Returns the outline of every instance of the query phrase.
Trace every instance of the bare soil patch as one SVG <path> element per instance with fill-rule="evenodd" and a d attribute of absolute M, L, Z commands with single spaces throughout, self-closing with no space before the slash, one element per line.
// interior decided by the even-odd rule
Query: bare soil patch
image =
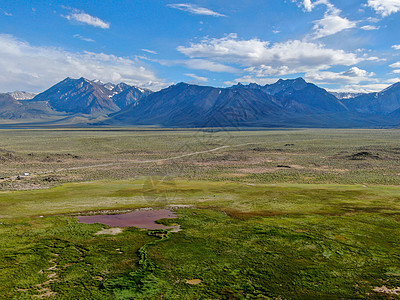
<path fill-rule="evenodd" d="M 381 293 L 389 294 L 394 295 L 400 295 L 400 287 L 395 288 L 391 289 L 385 286 L 381 286 L 383 287 L 375 287 L 373 290 L 373 291 Z"/>
<path fill-rule="evenodd" d="M 203 282 L 202 281 L 201 279 L 192 279 L 190 280 L 186 280 L 186 283 L 190 285 L 197 285 Z"/>
<path fill-rule="evenodd" d="M 104 229 L 95 233 L 95 235 L 104 235 L 106 234 L 111 235 L 115 235 L 119 234 L 123 232 L 123 229 L 118 227 L 114 227 L 112 228 Z"/>

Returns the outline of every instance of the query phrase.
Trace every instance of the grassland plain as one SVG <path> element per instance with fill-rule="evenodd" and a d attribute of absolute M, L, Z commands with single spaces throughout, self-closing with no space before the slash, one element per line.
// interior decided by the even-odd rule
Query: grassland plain
<path fill-rule="evenodd" d="M 0 130 L 0 175 L 1 179 L 0 204 L 0 299 L 19 299 L 51 298 L 60 299 L 229 299 L 391 299 L 399 297 L 400 277 L 400 188 L 399 183 L 400 133 L 396 130 L 364 130 L 206 131 L 147 129 L 75 130 Z M 139 230 L 131 227 L 116 235 L 94 235 L 108 226 L 97 224 L 80 224 L 74 216 L 81 213 L 121 212 L 144 207 L 169 207 L 176 210 L 178 219 L 160 221 L 166 224 L 179 223 L 181 231 L 176 233 Z M 151 161 L 224 146 L 240 145 L 217 151 L 163 161 Z M 16 176 L 26 172 L 31 174 L 17 181 Z"/>

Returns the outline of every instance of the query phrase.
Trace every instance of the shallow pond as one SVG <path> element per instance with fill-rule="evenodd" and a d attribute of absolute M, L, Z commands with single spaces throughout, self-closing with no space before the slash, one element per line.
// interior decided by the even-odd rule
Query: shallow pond
<path fill-rule="evenodd" d="M 140 228 L 152 230 L 161 229 L 177 229 L 178 226 L 166 226 L 162 224 L 157 224 L 155 221 L 162 219 L 172 219 L 177 218 L 176 214 L 172 211 L 165 209 L 160 209 L 156 210 L 139 210 L 128 213 L 121 214 L 105 215 L 97 215 L 79 216 L 77 217 L 80 223 L 90 224 L 99 223 L 111 226 L 112 227 L 130 227 L 132 226 Z"/>

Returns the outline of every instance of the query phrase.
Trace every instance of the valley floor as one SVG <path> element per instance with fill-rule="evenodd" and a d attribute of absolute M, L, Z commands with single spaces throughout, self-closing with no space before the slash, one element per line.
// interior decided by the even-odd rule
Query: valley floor
<path fill-rule="evenodd" d="M 74 299 L 235 299 L 392 299 L 400 295 L 400 203 L 399 132 L 395 130 L 335 130 L 207 131 L 152 129 L 98 129 L 90 130 L 0 130 L 0 201 L 0 298 L 5 299 L 33 299 L 37 298 Z M 139 208 L 168 208 L 175 211 L 177 218 L 160 220 L 164 225 L 179 225 L 179 232 L 141 230 L 134 227 L 98 235 L 107 225 L 78 223 L 77 215 L 99 213 L 123 213 Z"/>

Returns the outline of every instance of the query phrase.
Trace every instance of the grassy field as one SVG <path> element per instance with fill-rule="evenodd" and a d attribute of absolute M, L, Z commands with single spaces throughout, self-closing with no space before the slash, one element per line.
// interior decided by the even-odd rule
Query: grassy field
<path fill-rule="evenodd" d="M 43 298 L 66 299 L 369 299 L 393 299 L 400 296 L 400 188 L 399 184 L 400 132 L 393 130 L 318 130 L 207 132 L 202 131 L 121 129 L 115 130 L 0 130 L 0 196 L 0 299 L 30 299 Z M 79 224 L 75 215 L 89 213 L 116 213 L 144 207 L 176 209 L 177 219 L 161 221 L 165 224 L 180 224 L 181 231 L 174 233 L 141 230 L 131 227 L 116 235 L 95 235 L 107 226 L 100 224 Z M 222 147 L 231 146 L 211 152 L 176 158 L 181 155 Z M 18 180 L 16 176 L 26 172 L 31 174 Z"/>
<path fill-rule="evenodd" d="M 400 132 L 396 130 L 323 130 L 249 131 L 220 132 L 200 131 L 115 129 L 113 130 L 0 130 L 0 177 L 14 177 L 25 172 L 36 174 L 20 181 L 0 181 L 0 189 L 28 189 L 46 187 L 68 182 L 88 181 L 103 179 L 125 179 L 140 176 L 168 176 L 174 178 L 245 182 L 274 183 L 278 182 L 309 183 L 373 184 L 396 185 L 400 183 Z M 147 161 L 217 148 L 226 145 L 242 145 L 213 152 L 200 154 L 179 159 L 151 163 Z M 102 164 L 117 164 L 94 168 L 90 166 Z M 82 169 L 64 170 L 77 167 Z"/>

